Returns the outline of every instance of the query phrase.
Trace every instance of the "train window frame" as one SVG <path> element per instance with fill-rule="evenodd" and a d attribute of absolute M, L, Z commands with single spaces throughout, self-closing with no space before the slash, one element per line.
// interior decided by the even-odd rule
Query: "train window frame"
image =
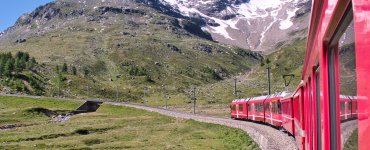
<path fill-rule="evenodd" d="M 239 111 L 243 111 L 244 107 L 243 108 L 243 104 L 239 104 Z"/>
<path fill-rule="evenodd" d="M 337 150 L 338 148 L 338 141 L 340 141 L 341 136 L 338 132 L 337 122 L 341 120 L 336 119 L 338 115 L 336 110 L 340 109 L 340 103 L 339 105 L 339 109 L 337 106 L 338 102 L 337 101 L 337 96 L 339 91 L 336 86 L 337 81 L 336 80 L 336 71 L 338 71 L 336 67 L 336 61 L 338 61 L 336 57 L 336 53 L 338 53 L 338 44 L 340 39 L 345 32 L 348 27 L 353 20 L 353 11 L 352 4 L 351 1 L 345 11 L 344 16 L 340 21 L 339 25 L 335 31 L 328 45 L 327 58 L 328 69 L 329 101 L 329 111 L 330 141 L 330 149 L 333 150 Z M 340 111 L 339 114 L 340 116 Z"/>
<path fill-rule="evenodd" d="M 282 114 L 282 109 L 280 108 L 282 108 L 280 100 L 279 102 L 278 100 L 277 105 L 278 114 Z"/>
<path fill-rule="evenodd" d="M 263 107 L 264 107 L 263 103 L 258 103 L 256 104 L 257 112 L 263 112 L 264 111 Z"/>

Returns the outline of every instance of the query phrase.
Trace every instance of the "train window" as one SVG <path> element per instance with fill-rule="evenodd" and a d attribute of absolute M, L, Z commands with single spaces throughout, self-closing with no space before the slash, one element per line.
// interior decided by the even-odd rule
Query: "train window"
<path fill-rule="evenodd" d="M 281 114 L 282 112 L 281 108 L 281 104 L 279 100 L 277 104 L 278 104 L 277 110 L 278 108 L 278 114 Z"/>
<path fill-rule="evenodd" d="M 282 103 L 282 108 L 283 106 L 282 110 L 284 114 L 292 115 L 290 113 L 290 109 L 289 104 L 291 103 L 287 102 L 283 102 L 285 103 Z"/>
<path fill-rule="evenodd" d="M 252 111 L 251 110 L 250 104 L 247 104 L 247 107 L 248 111 Z"/>
<path fill-rule="evenodd" d="M 300 101 L 301 97 L 302 96 L 297 95 L 299 96 L 294 97 L 293 100 L 294 101 L 293 104 L 294 104 L 293 109 L 297 109 L 297 115 L 294 115 L 297 120 L 301 122 L 302 122 L 301 117 L 302 113 L 301 115 L 301 111 L 302 107 L 301 109 L 301 103 L 304 101 Z"/>
<path fill-rule="evenodd" d="M 261 104 L 263 103 L 259 104 L 259 112 L 263 112 L 263 104 Z"/>
<path fill-rule="evenodd" d="M 232 108 L 231 109 L 235 111 L 236 109 L 236 105 L 232 105 Z"/>
<path fill-rule="evenodd" d="M 263 112 L 263 104 L 261 103 L 257 103 L 256 106 L 256 112 Z"/>
<path fill-rule="evenodd" d="M 243 104 L 239 104 L 239 111 L 243 111 Z"/>
<path fill-rule="evenodd" d="M 265 106 L 266 111 L 270 111 L 270 106 L 268 101 Z"/>
<path fill-rule="evenodd" d="M 340 25 L 335 34 L 333 39 L 330 43 L 330 49 L 328 54 L 329 74 L 329 93 L 330 102 L 329 100 L 330 118 L 330 141 L 331 149 L 336 149 L 340 146 L 341 149 L 358 149 L 358 139 L 357 121 L 353 114 L 354 110 L 347 110 L 353 105 L 357 105 L 357 100 L 350 97 L 357 97 L 356 61 L 354 27 L 352 10 L 352 6 L 350 5 L 346 12 L 346 16 L 341 20 Z M 337 143 L 339 140 L 341 144 Z"/>

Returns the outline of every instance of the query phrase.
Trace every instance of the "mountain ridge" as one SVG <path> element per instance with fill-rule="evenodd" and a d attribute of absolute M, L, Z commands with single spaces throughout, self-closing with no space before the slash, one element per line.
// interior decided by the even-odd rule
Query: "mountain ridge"
<path fill-rule="evenodd" d="M 174 10 L 182 14 L 191 18 L 195 18 L 199 20 L 203 20 L 202 29 L 210 33 L 215 40 L 225 44 L 229 44 L 257 51 L 262 51 L 269 52 L 277 50 L 282 43 L 287 44 L 293 41 L 297 38 L 302 39 L 306 36 L 304 32 L 307 28 L 308 21 L 311 4 L 311 0 L 279 0 L 274 2 L 265 0 L 208 0 L 204 1 L 182 0 L 161 0 L 162 3 L 172 6 Z"/>
<path fill-rule="evenodd" d="M 163 97 L 163 91 L 167 91 L 168 94 L 172 95 L 173 103 L 187 103 L 186 92 L 190 87 L 216 82 L 232 76 L 240 72 L 247 72 L 258 63 L 262 56 L 256 52 L 212 41 L 207 33 L 202 30 L 198 23 L 187 17 L 176 18 L 176 13 L 159 11 L 165 6 L 153 4 L 149 1 L 143 0 L 117 1 L 105 1 L 97 0 L 82 1 L 60 0 L 39 7 L 34 11 L 19 18 L 16 24 L 7 30 L 0 38 L 0 52 L 26 51 L 47 69 L 37 71 L 46 77 L 45 96 L 64 96 L 80 98 L 106 98 L 142 102 L 143 89 L 147 87 L 154 93 L 145 95 L 156 98 Z M 74 67 L 78 70 L 76 76 L 69 72 L 62 73 L 63 81 L 57 76 L 56 67 L 65 63 L 70 68 Z"/>

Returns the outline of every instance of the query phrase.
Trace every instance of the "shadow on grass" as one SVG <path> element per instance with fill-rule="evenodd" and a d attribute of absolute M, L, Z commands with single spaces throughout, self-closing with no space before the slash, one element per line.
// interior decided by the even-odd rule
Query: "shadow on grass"
<path fill-rule="evenodd" d="M 77 129 L 74 131 L 70 133 L 64 133 L 54 134 L 44 135 L 37 137 L 23 138 L 11 140 L 5 142 L 15 142 L 30 141 L 45 140 L 50 139 L 54 139 L 62 137 L 76 136 L 80 136 L 92 134 L 96 134 L 103 133 L 109 130 L 112 130 L 117 128 L 119 127 L 109 127 L 107 128 L 85 128 Z M 90 144 L 94 143 L 98 143 L 99 142 L 95 140 L 96 141 L 92 140 L 94 141 L 85 141 Z M 100 142 L 102 142 L 103 141 L 98 141 Z"/>

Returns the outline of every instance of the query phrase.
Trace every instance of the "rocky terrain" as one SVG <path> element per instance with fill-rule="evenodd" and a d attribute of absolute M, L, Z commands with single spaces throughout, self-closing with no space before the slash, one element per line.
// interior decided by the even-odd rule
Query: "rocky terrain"
<path fill-rule="evenodd" d="M 275 51 L 283 45 L 290 43 L 297 38 L 304 38 L 306 35 L 312 1 L 308 0 L 277 0 L 273 1 L 269 0 L 161 0 L 161 2 L 172 7 L 177 12 L 194 20 L 197 20 L 198 24 L 201 25 L 203 30 L 209 32 L 216 41 L 241 47 L 257 51 L 263 51 L 268 53 L 272 51 Z"/>

